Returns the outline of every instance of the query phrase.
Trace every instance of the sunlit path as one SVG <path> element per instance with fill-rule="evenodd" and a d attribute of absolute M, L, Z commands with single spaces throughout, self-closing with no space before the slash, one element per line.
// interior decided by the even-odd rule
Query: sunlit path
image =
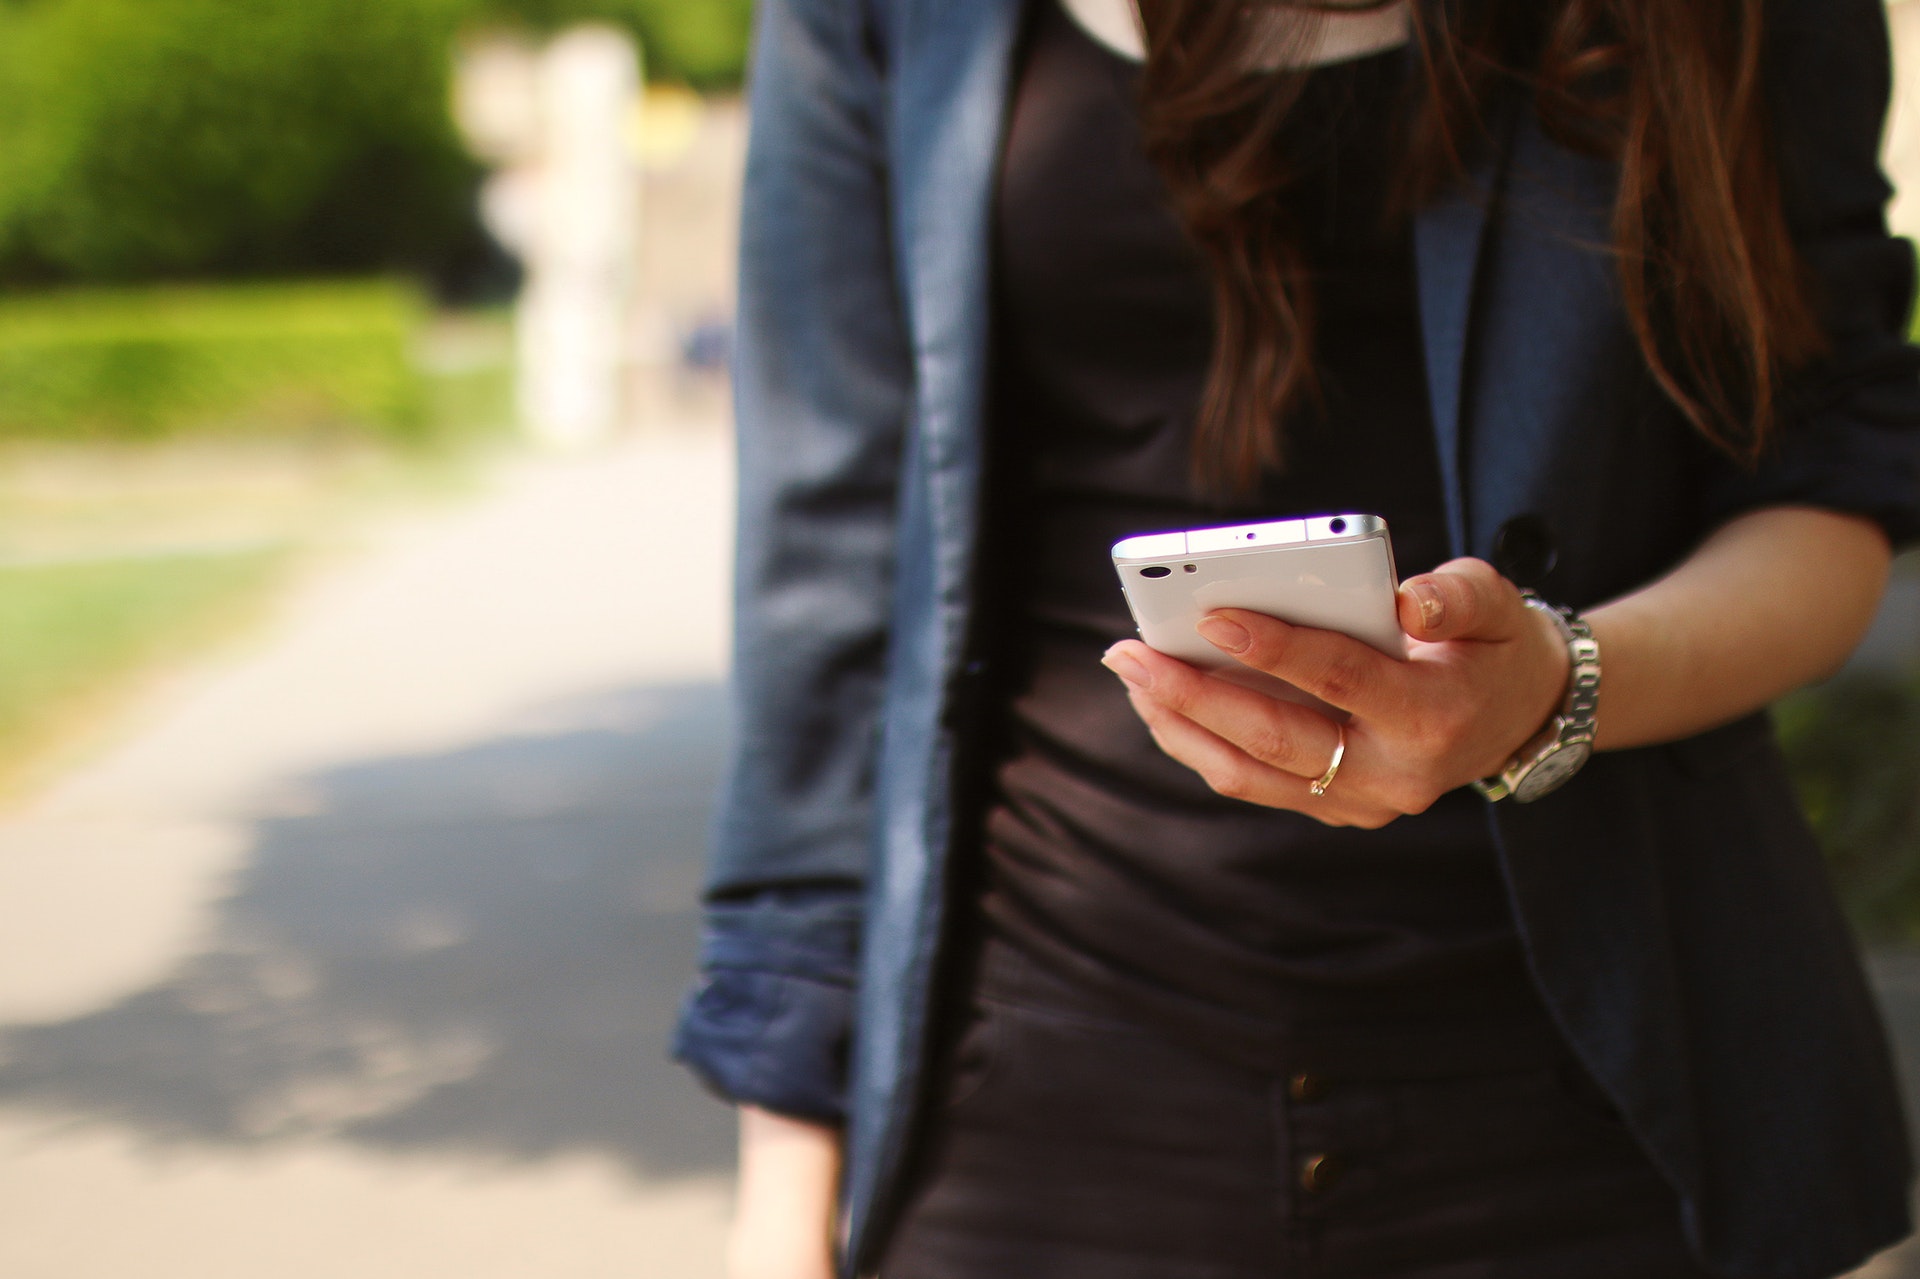
<path fill-rule="evenodd" d="M 307 586 L 254 644 L 184 678 L 154 701 L 125 741 L 0 821 L 0 1269 L 12 1279 L 104 1279 L 108 1276 L 675 1276 L 714 1274 L 729 1157 L 727 1115 L 663 1057 L 673 1006 L 692 968 L 699 858 L 720 746 L 729 456 L 717 432 L 660 433 L 599 455 L 513 464 L 485 498 L 386 527 Z"/>

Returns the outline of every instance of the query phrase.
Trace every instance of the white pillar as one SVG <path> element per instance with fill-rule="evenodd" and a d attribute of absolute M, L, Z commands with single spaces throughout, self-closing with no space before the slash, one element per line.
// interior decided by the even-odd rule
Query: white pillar
<path fill-rule="evenodd" d="M 462 53 L 456 85 L 456 114 L 475 153 L 499 166 L 481 194 L 486 226 L 522 263 L 525 279 L 516 310 L 517 398 L 522 421 L 535 440 L 559 447 L 584 447 L 606 438 L 624 419 L 639 210 L 639 174 L 631 141 L 640 101 L 640 58 L 629 36 L 611 27 L 585 26 L 568 30 L 539 51 L 505 38 L 482 43 Z"/>
<path fill-rule="evenodd" d="M 1920 237 L 1920 3 L 1915 0 L 1890 0 L 1888 14 L 1893 41 L 1895 79 L 1892 108 L 1883 149 L 1884 165 L 1897 190 L 1889 212 L 1889 222 L 1895 233 L 1912 238 Z"/>
<path fill-rule="evenodd" d="M 581 27 L 558 36 L 542 54 L 539 77 L 544 140 L 538 164 L 538 203 L 525 287 L 517 313 L 521 413 L 537 439 L 567 447 L 590 444 L 607 437 L 620 422 L 632 284 L 639 181 L 628 138 L 640 86 L 638 60 L 631 40 L 611 28 Z"/>

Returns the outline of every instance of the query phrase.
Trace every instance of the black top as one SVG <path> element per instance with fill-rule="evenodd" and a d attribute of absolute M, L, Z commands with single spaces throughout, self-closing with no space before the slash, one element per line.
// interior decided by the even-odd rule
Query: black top
<path fill-rule="evenodd" d="M 1109 558 L 1111 543 L 1132 533 L 1340 512 L 1374 512 L 1388 519 L 1402 575 L 1428 570 L 1446 557 L 1441 490 L 1425 392 L 1409 224 L 1385 216 L 1405 58 L 1398 50 L 1314 71 L 1286 137 L 1300 175 L 1288 213 L 1315 270 L 1322 397 L 1285 423 L 1286 469 L 1239 506 L 1208 504 L 1189 491 L 1190 430 L 1212 340 L 1210 292 L 1202 261 L 1167 210 L 1163 186 L 1140 148 L 1133 65 L 1093 41 L 1051 0 L 1041 2 L 1024 45 L 994 207 L 997 365 L 989 510 L 1002 603 L 993 652 L 1008 671 L 1004 737 L 986 818 L 986 916 L 992 927 L 1037 958 L 1230 1052 L 1263 1054 L 1276 1035 L 1388 1017 L 1496 1015 L 1535 1009 L 1480 798 L 1463 790 L 1376 833 L 1326 827 L 1308 817 L 1222 798 L 1155 746 L 1099 655 L 1134 629 Z"/>

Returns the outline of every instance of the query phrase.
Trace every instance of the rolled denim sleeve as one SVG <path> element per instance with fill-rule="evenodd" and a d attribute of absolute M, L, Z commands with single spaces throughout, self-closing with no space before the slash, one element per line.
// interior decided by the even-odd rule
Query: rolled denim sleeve
<path fill-rule="evenodd" d="M 735 399 L 739 480 L 729 752 L 706 884 L 707 919 L 701 979 L 685 1004 L 674 1053 L 723 1096 L 799 1116 L 831 1120 L 841 1114 L 864 889 L 873 842 L 872 784 L 888 641 L 898 468 L 913 395 L 912 363 L 898 293 L 890 227 L 882 68 L 866 0 L 761 0 L 750 83 L 751 132 L 743 196 Z"/>
<path fill-rule="evenodd" d="M 763 894 L 751 902 L 718 906 L 710 910 L 702 957 L 702 977 L 685 1001 L 673 1052 L 721 1096 L 785 1114 L 827 1122 L 843 1119 L 842 1093 L 851 1029 L 852 996 L 860 917 L 857 905 L 838 895 Z"/>
<path fill-rule="evenodd" d="M 1891 191 L 1877 160 L 1891 80 L 1885 17 L 1879 0 L 1783 0 L 1770 8 L 1768 87 L 1790 230 L 1807 269 L 1808 285 L 1830 345 L 1825 356 L 1794 379 L 1782 399 L 1778 439 L 1756 468 L 1744 468 L 1723 459 L 1710 467 L 1703 492 L 1710 524 L 1767 504 L 1805 504 L 1857 514 L 1879 522 L 1897 546 L 1920 541 L 1920 356 L 1906 339 L 1916 283 L 1913 247 L 1888 233 L 1883 212 Z"/>

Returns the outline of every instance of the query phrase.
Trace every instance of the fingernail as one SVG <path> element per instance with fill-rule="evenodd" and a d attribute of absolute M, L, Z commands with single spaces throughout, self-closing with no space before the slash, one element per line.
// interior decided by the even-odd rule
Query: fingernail
<path fill-rule="evenodd" d="M 1198 632 L 1212 644 L 1226 652 L 1238 654 L 1249 648 L 1253 637 L 1245 627 L 1219 616 L 1209 615 L 1201 619 L 1197 625 Z"/>
<path fill-rule="evenodd" d="M 1143 664 L 1129 654 L 1122 652 L 1108 651 L 1101 659 L 1103 664 L 1130 685 L 1143 689 L 1151 686 L 1151 675 Z"/>
<path fill-rule="evenodd" d="M 1430 632 L 1438 628 L 1444 620 L 1445 612 L 1444 600 L 1436 588 L 1429 582 L 1421 581 L 1413 584 L 1411 588 L 1420 609 L 1423 630 Z"/>

